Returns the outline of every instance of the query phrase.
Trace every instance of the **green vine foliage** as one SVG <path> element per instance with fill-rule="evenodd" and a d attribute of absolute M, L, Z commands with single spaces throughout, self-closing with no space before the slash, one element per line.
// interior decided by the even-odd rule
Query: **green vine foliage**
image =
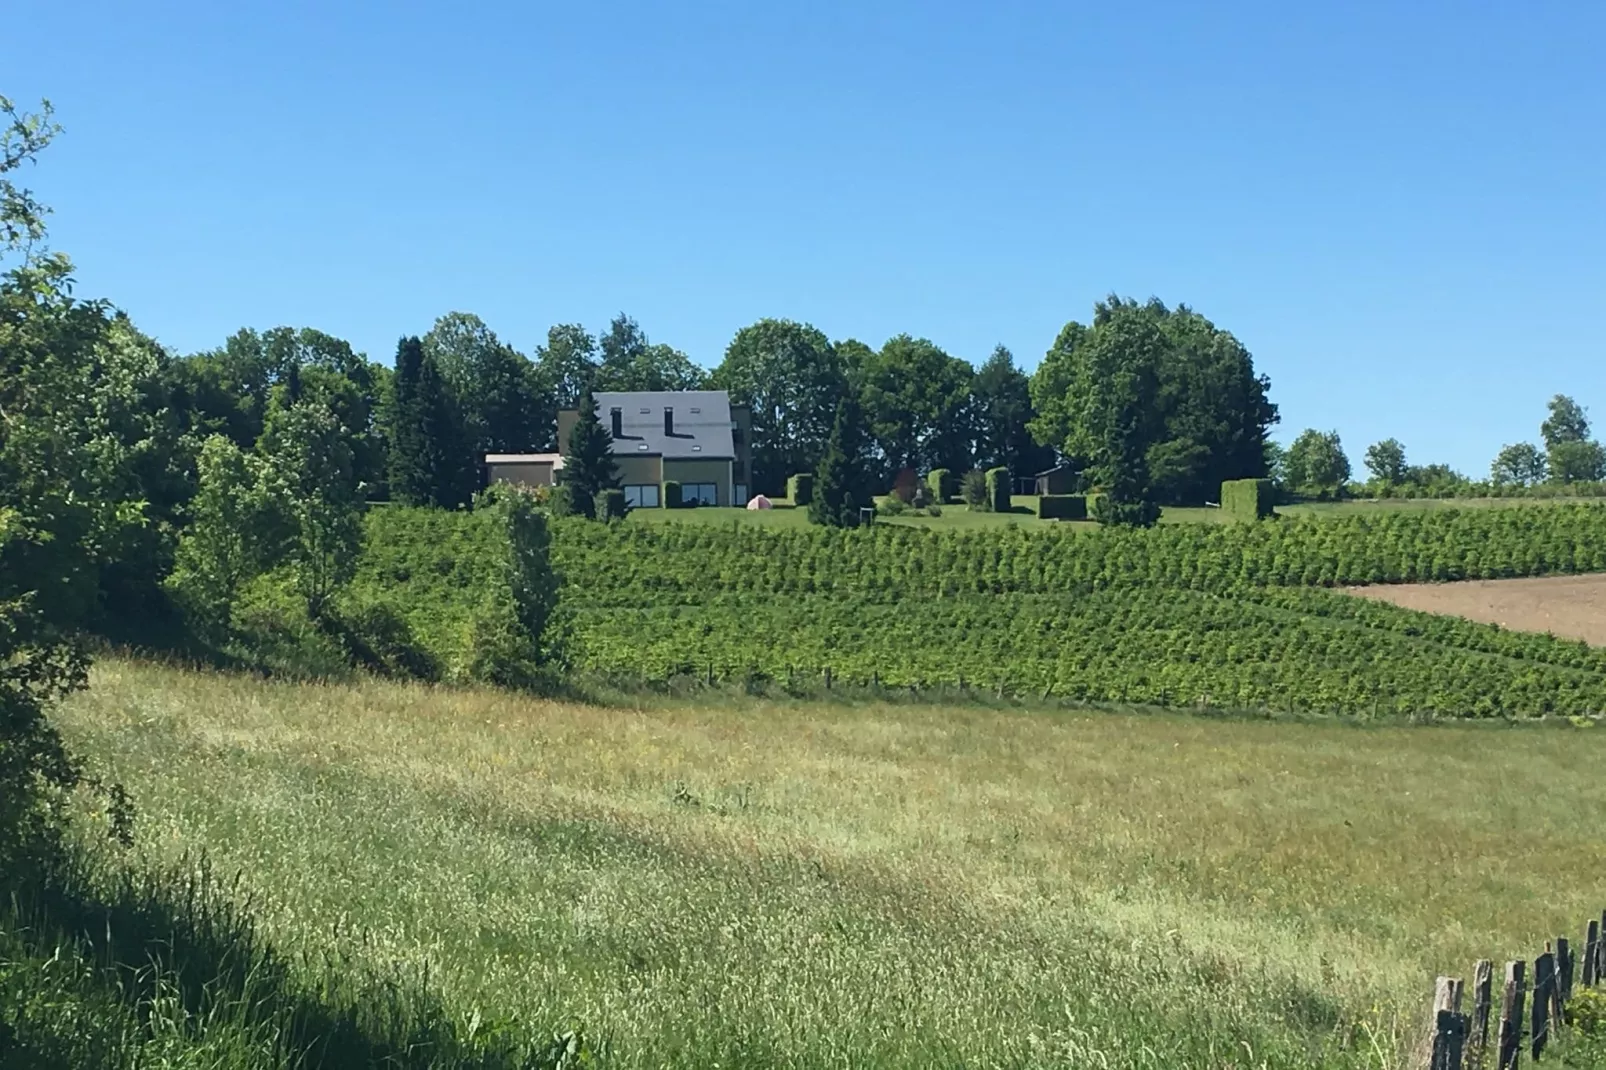
<path fill-rule="evenodd" d="M 372 617 L 393 629 L 397 619 L 443 677 L 525 685 L 570 666 L 591 675 L 641 681 L 708 675 L 843 681 L 918 688 L 962 686 L 1077 700 L 1356 716 L 1580 716 L 1606 712 L 1606 652 L 1571 642 L 1398 609 L 1326 589 L 1352 584 L 1535 575 L 1606 569 L 1606 504 L 1458 510 L 1151 529 L 926 531 L 887 525 L 861 529 L 587 523 L 577 518 L 550 520 L 521 497 L 470 513 L 389 508 L 373 510 L 353 598 L 391 608 Z"/>

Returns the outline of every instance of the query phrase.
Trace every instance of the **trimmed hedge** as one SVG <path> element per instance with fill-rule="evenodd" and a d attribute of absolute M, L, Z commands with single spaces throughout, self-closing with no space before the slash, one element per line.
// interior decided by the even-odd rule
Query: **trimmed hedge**
<path fill-rule="evenodd" d="M 668 480 L 662 484 L 662 504 L 665 509 L 678 509 L 683 507 L 682 488 L 680 481 Z"/>
<path fill-rule="evenodd" d="M 1270 479 L 1243 479 L 1223 482 L 1221 488 L 1221 508 L 1228 517 L 1235 520 L 1254 521 L 1272 516 L 1274 511 L 1275 495 L 1274 485 Z"/>
<path fill-rule="evenodd" d="M 1010 470 L 1004 467 L 996 467 L 986 471 L 987 501 L 987 511 L 999 513 L 1009 513 L 1012 507 L 1012 484 Z"/>
<path fill-rule="evenodd" d="M 815 478 L 813 473 L 804 472 L 795 474 L 789 478 L 787 486 L 788 496 L 793 505 L 799 507 L 807 506 L 813 502 Z"/>
<path fill-rule="evenodd" d="M 938 468 L 931 471 L 927 477 L 927 484 L 933 497 L 937 504 L 948 504 L 958 493 L 958 477 L 948 468 Z"/>
<path fill-rule="evenodd" d="M 595 498 L 596 518 L 605 521 L 621 520 L 626 516 L 627 510 L 624 493 L 621 488 L 608 488 L 598 492 Z"/>
<path fill-rule="evenodd" d="M 1087 497 L 1080 495 L 1044 495 L 1039 498 L 1038 516 L 1043 519 L 1062 520 L 1085 520 L 1088 516 Z"/>

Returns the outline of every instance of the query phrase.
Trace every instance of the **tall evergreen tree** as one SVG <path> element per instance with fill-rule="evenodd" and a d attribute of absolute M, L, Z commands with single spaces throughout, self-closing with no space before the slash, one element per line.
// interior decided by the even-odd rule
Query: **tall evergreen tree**
<path fill-rule="evenodd" d="M 475 481 L 474 461 L 455 401 L 435 363 L 425 354 L 419 337 L 404 337 L 398 345 L 391 427 L 390 490 L 394 499 L 408 504 L 455 508 L 467 503 L 473 494 Z"/>
<path fill-rule="evenodd" d="M 612 437 L 601 422 L 593 394 L 588 387 L 582 391 L 577 403 L 579 417 L 569 434 L 564 457 L 563 483 L 568 487 L 573 510 L 588 517 L 595 517 L 595 498 L 600 491 L 618 486 L 617 471 L 612 450 Z"/>
<path fill-rule="evenodd" d="M 432 476 L 428 468 L 419 400 L 419 382 L 424 358 L 420 338 L 404 337 L 399 341 L 395 363 L 389 434 L 389 488 L 392 499 L 403 504 L 416 505 L 426 503 L 431 497 Z"/>
<path fill-rule="evenodd" d="M 838 404 L 832 430 L 816 475 L 814 495 L 808 507 L 810 522 L 833 527 L 857 527 L 859 522 L 859 507 L 872 504 L 865 472 L 866 437 L 861 412 L 854 396 L 847 394 Z"/>

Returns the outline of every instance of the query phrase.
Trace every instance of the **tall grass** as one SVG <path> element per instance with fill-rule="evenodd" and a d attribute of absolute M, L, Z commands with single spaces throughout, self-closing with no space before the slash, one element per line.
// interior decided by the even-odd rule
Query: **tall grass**
<path fill-rule="evenodd" d="M 708 705 L 660 697 L 610 708 L 378 681 L 298 686 L 108 660 L 61 718 L 73 742 L 129 786 L 142 810 L 133 872 L 164 872 L 206 849 L 219 872 L 242 874 L 226 902 L 250 896 L 254 937 L 285 963 L 281 989 L 318 993 L 319 977 L 350 977 L 363 993 L 387 970 L 428 980 L 434 1007 L 458 1037 L 476 1019 L 533 1051 L 575 1022 L 608 1066 L 829 1066 L 1390 1067 L 1415 1043 L 1433 974 L 1528 950 L 1597 907 L 1605 738 L 1599 729 L 1386 728 L 903 705 L 830 706 L 766 700 Z M 405 1035 L 358 1014 L 364 1037 Z M 355 1006 L 338 988 L 318 1005 Z"/>

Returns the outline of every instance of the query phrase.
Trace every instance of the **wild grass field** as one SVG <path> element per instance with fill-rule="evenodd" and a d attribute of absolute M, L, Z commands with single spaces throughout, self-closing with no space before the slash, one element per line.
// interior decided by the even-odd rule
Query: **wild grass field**
<path fill-rule="evenodd" d="M 251 903 L 267 937 L 294 957 L 427 967 L 453 1015 L 544 1035 L 578 1024 L 609 1066 L 1397 1067 L 1416 1039 L 1435 973 L 1468 974 L 1473 959 L 1521 956 L 1599 908 L 1606 731 L 1568 726 L 1412 728 L 1218 719 L 1169 714 L 653 697 L 604 707 L 399 683 L 291 684 L 105 659 L 60 716 L 70 741 L 130 788 L 141 810 L 136 848 L 118 864 L 153 870 L 206 858 Z"/>

